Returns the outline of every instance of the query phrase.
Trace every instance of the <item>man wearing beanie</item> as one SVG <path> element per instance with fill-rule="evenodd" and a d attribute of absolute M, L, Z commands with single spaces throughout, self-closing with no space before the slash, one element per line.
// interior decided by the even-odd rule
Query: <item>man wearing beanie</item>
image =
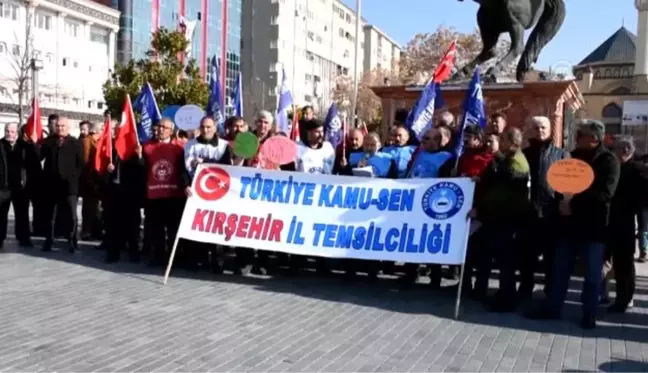
<path fill-rule="evenodd" d="M 559 240 L 555 253 L 552 277 L 552 284 L 545 308 L 530 316 L 541 319 L 553 319 L 560 318 L 563 304 L 566 296 L 575 258 L 580 257 L 584 264 L 584 279 L 581 298 L 582 302 L 582 312 L 581 327 L 585 329 L 596 328 L 596 316 L 602 284 L 602 272 L 606 242 L 608 232 L 611 201 L 618 185 L 620 174 L 620 163 L 616 156 L 604 147 L 605 127 L 603 123 L 593 120 L 585 120 L 577 122 L 576 148 L 570 156 L 582 160 L 591 166 L 594 172 L 594 180 L 591 186 L 582 193 L 571 196 L 563 196 L 559 205 L 560 225 Z"/>

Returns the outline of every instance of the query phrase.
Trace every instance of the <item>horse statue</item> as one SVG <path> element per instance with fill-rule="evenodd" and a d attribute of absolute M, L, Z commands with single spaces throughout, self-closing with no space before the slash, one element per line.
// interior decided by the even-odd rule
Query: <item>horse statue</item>
<path fill-rule="evenodd" d="M 486 72 L 487 79 L 495 81 L 502 68 L 511 64 L 517 57 L 521 56 L 516 69 L 516 78 L 518 82 L 522 82 L 526 73 L 531 70 L 532 65 L 536 62 L 541 51 L 555 36 L 563 24 L 566 12 L 564 0 L 472 0 L 480 4 L 477 14 L 478 27 L 480 31 L 483 47 L 481 51 L 477 57 L 457 72 L 453 78 L 460 79 L 466 79 L 470 77 L 475 67 L 496 57 L 495 49 L 500 35 L 507 32 L 510 36 L 511 45 L 507 54 Z M 524 42 L 524 31 L 532 28 L 532 30 L 525 46 Z"/>

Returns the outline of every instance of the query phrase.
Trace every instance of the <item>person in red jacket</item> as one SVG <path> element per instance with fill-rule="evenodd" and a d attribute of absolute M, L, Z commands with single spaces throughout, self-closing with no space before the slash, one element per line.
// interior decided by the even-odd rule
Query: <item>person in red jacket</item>
<path fill-rule="evenodd" d="M 150 221 L 151 226 L 149 232 L 152 236 L 149 241 L 152 247 L 151 265 L 166 265 L 170 246 L 174 242 L 184 206 L 185 197 L 189 192 L 190 178 L 185 166 L 184 157 L 184 149 L 172 139 L 174 124 L 170 119 L 164 118 L 159 122 L 155 139 L 139 147 L 137 151 L 141 164 L 144 168 L 146 176 L 146 193 L 147 205 L 146 214 Z"/>
<path fill-rule="evenodd" d="M 478 178 L 482 176 L 487 167 L 493 159 L 494 153 L 485 148 L 484 143 L 484 134 L 482 129 L 478 126 L 475 125 L 466 127 L 464 131 L 464 152 L 459 159 L 458 166 L 458 176 L 474 178 Z"/>

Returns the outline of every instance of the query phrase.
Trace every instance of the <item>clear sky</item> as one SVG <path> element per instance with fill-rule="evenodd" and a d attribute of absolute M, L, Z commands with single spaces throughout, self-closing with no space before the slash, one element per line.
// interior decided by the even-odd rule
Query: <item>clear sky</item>
<path fill-rule="evenodd" d="M 543 69 L 551 67 L 558 70 L 578 63 L 606 39 L 623 25 L 636 35 L 637 25 L 637 13 L 633 0 L 566 0 L 567 14 L 562 29 L 553 41 L 544 49 L 536 67 Z M 476 11 L 479 5 L 471 0 L 460 2 L 456 0 L 362 0 L 362 15 L 367 21 L 380 29 L 403 46 L 414 34 L 422 32 L 432 32 L 440 25 L 453 26 L 460 31 L 469 32 L 476 27 Z M 357 0 L 343 0 L 349 6 L 355 10 Z"/>

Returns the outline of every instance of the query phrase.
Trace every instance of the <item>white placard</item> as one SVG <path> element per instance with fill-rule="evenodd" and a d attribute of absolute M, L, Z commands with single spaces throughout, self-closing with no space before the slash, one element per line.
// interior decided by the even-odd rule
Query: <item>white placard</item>
<path fill-rule="evenodd" d="M 622 125 L 627 126 L 631 126 L 648 125 L 648 100 L 629 100 L 623 102 L 623 110 Z"/>
<path fill-rule="evenodd" d="M 205 115 L 205 111 L 196 105 L 185 105 L 180 107 L 175 114 L 174 119 L 175 124 L 178 128 L 189 131 L 195 130 L 199 127 L 200 121 Z"/>

